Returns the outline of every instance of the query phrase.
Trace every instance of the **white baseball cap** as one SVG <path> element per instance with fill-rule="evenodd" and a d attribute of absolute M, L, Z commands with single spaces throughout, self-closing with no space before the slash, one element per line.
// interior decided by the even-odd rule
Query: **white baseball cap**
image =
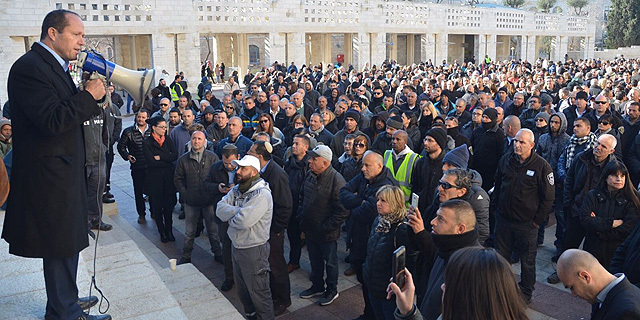
<path fill-rule="evenodd" d="M 254 156 L 250 155 L 245 155 L 242 159 L 238 160 L 233 160 L 232 163 L 237 166 L 248 167 L 253 167 L 258 171 L 260 171 L 260 163 L 258 159 Z"/>

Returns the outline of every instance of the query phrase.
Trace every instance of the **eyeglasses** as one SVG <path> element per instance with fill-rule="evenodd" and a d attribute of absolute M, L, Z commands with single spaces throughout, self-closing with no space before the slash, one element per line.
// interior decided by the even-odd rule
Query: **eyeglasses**
<path fill-rule="evenodd" d="M 357 143 L 352 146 L 360 148 L 365 148 L 366 146 L 366 144 L 362 143 Z"/>
<path fill-rule="evenodd" d="M 461 187 L 454 185 L 453 185 L 445 181 L 439 181 L 439 185 L 444 189 L 447 190 L 453 188 L 459 189 Z"/>
<path fill-rule="evenodd" d="M 165 104 L 161 103 L 160 106 L 169 106 L 169 104 Z"/>
<path fill-rule="evenodd" d="M 610 125 L 610 122 L 606 121 L 600 121 L 600 124 L 606 125 Z"/>
<path fill-rule="evenodd" d="M 608 102 L 604 101 L 594 101 L 595 104 L 605 104 Z"/>

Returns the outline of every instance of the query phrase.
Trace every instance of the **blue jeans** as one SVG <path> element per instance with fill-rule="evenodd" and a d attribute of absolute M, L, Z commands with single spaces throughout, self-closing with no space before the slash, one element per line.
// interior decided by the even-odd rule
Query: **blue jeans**
<path fill-rule="evenodd" d="M 375 299 L 369 292 L 369 302 L 376 320 L 394 320 L 394 312 L 396 308 L 396 303 L 395 298 L 390 299 L 392 300 L 382 299 Z"/>
<path fill-rule="evenodd" d="M 307 247 L 313 276 L 312 281 L 314 288 L 325 288 L 325 281 L 323 281 L 325 270 L 327 275 L 326 282 L 326 292 L 337 292 L 338 272 L 337 241 L 321 242 L 315 240 L 307 239 Z"/>

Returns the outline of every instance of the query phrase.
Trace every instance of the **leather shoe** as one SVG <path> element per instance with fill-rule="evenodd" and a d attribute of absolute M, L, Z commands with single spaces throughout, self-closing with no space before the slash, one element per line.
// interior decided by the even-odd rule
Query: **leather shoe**
<path fill-rule="evenodd" d="M 178 262 L 177 261 L 177 265 L 180 265 L 184 264 L 191 263 L 191 259 L 180 258 Z"/>
<path fill-rule="evenodd" d="M 277 304 L 279 305 L 274 305 L 274 316 L 278 316 L 283 314 L 287 311 L 288 305 L 283 305 Z M 289 303 L 289 307 L 291 304 L 292 303 Z"/>
<path fill-rule="evenodd" d="M 87 296 L 89 297 L 84 297 L 78 298 L 78 302 L 77 303 L 81 308 L 83 310 L 89 309 L 97 304 L 99 300 L 98 299 L 96 296 Z"/>
<path fill-rule="evenodd" d="M 160 233 L 160 238 L 162 243 L 166 243 L 170 241 L 168 239 L 167 237 L 164 233 Z"/>
<path fill-rule="evenodd" d="M 231 290 L 234 284 L 234 280 L 230 279 L 225 279 L 222 285 L 221 286 L 220 290 L 224 292 Z"/>
<path fill-rule="evenodd" d="M 300 265 L 298 264 L 289 264 L 288 263 L 287 268 L 288 273 L 290 273 L 298 269 L 300 269 Z"/>
<path fill-rule="evenodd" d="M 110 191 L 106 191 L 103 195 L 103 197 L 110 198 L 114 198 L 114 196 L 111 192 L 110 194 Z"/>
<path fill-rule="evenodd" d="M 107 314 L 103 315 L 90 315 L 85 313 L 79 317 L 78 318 L 77 320 L 111 320 L 112 318 L 111 316 Z"/>
<path fill-rule="evenodd" d="M 172 230 L 169 230 L 166 234 L 166 236 L 167 240 L 171 242 L 175 242 L 176 240 L 172 232 Z"/>
<path fill-rule="evenodd" d="M 107 204 L 112 203 L 116 202 L 114 198 L 110 198 L 103 196 L 102 201 L 102 202 Z"/>
<path fill-rule="evenodd" d="M 146 223 L 146 220 L 144 216 L 139 216 L 138 220 L 136 221 L 140 224 L 142 224 Z"/>
<path fill-rule="evenodd" d="M 91 229 L 104 231 L 108 231 L 112 229 L 113 227 L 111 224 L 105 223 L 101 221 L 102 222 L 96 223 L 94 223 L 91 225 Z"/>

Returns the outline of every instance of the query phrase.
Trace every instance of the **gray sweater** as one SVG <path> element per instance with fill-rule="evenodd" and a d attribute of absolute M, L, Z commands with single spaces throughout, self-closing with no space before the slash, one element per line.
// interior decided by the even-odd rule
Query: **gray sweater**
<path fill-rule="evenodd" d="M 216 214 L 221 221 L 229 223 L 228 234 L 234 247 L 238 249 L 245 249 L 255 247 L 264 244 L 269 240 L 270 234 L 270 228 L 272 219 L 273 203 L 271 192 L 269 186 L 263 179 L 258 179 L 245 193 L 241 193 L 236 186 L 219 201 L 217 205 Z"/>

